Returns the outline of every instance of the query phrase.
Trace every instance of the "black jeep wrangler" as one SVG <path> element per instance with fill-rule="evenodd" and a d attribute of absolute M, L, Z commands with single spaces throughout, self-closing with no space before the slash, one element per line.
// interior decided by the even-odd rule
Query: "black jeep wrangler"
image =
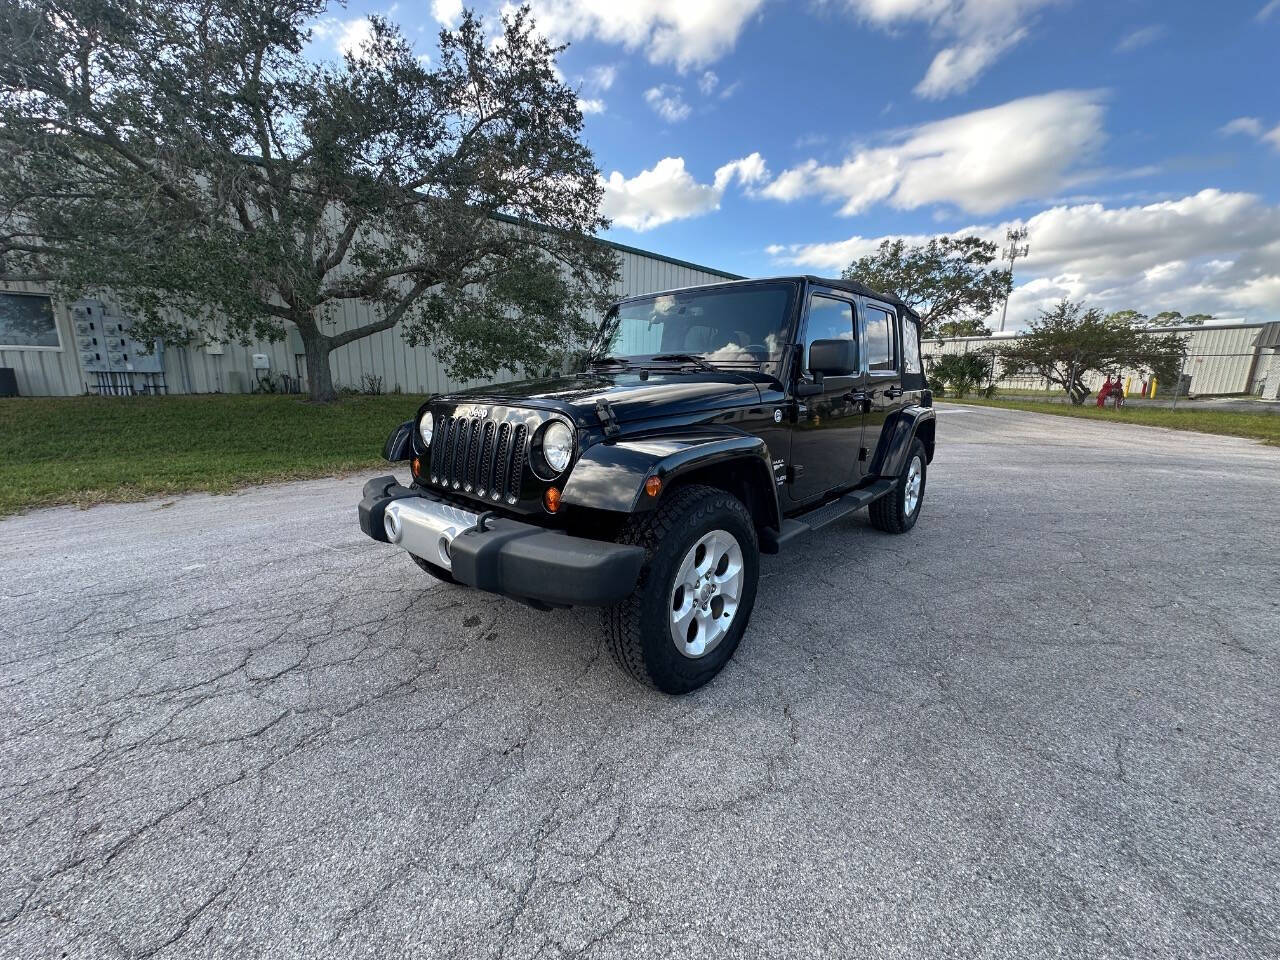
<path fill-rule="evenodd" d="M 756 595 L 760 553 L 776 553 L 789 540 L 868 505 L 872 526 L 888 533 L 906 533 L 917 521 L 935 445 L 936 418 L 921 366 L 919 319 L 905 303 L 852 282 L 803 276 L 708 285 L 625 299 L 610 308 L 586 372 L 560 379 L 501 384 L 431 398 L 389 437 L 383 454 L 391 462 L 409 461 L 413 481 L 407 488 L 388 475 L 367 482 L 359 509 L 360 526 L 371 538 L 403 547 L 422 570 L 442 580 L 509 596 L 539 607 L 594 605 L 603 608 L 603 626 L 614 657 L 633 676 L 671 694 L 690 691 L 709 681 L 732 655 L 745 631 Z"/>

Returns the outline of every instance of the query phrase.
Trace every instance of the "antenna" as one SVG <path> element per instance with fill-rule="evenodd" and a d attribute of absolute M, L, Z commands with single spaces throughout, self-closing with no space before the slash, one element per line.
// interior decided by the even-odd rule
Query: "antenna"
<path fill-rule="evenodd" d="M 1008 245 L 1005 249 L 1003 255 L 1008 262 L 1011 276 L 1016 259 L 1029 255 L 1028 229 L 1024 226 L 1016 229 L 1012 228 L 1007 229 L 1006 238 Z M 1000 327 L 1000 332 L 1003 333 L 1005 327 L 1009 297 L 1007 295 L 1003 306 Z"/>

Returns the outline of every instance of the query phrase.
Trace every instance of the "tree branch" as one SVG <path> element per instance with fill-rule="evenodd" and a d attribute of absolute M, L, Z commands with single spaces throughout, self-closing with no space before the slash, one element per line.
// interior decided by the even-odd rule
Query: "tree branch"
<path fill-rule="evenodd" d="M 397 306 L 380 320 L 329 336 L 330 349 L 335 349 L 354 341 L 394 327 L 418 298 L 434 284 L 425 280 L 419 280 Z"/>

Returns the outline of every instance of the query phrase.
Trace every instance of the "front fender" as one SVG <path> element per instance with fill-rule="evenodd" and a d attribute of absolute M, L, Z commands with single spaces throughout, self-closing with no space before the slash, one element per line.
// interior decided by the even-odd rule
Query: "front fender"
<path fill-rule="evenodd" d="M 383 458 L 391 462 L 399 462 L 409 460 L 413 454 L 413 441 L 415 430 L 415 421 L 411 420 L 403 423 L 392 431 L 384 445 Z"/>
<path fill-rule="evenodd" d="M 735 431 L 696 430 L 658 436 L 599 443 L 587 449 L 577 461 L 564 488 L 562 500 L 566 504 L 624 513 L 652 510 L 658 501 L 644 491 L 645 482 L 653 475 L 662 479 L 664 490 L 676 478 L 698 470 L 739 462 L 745 465 L 752 484 L 759 487 L 765 525 L 777 527 L 780 523 L 776 489 L 767 444 L 758 437 Z"/>
<path fill-rule="evenodd" d="M 897 477 L 903 470 L 913 441 L 920 433 L 924 424 L 936 424 L 936 412 L 931 408 L 913 405 L 901 409 L 885 427 L 871 471 L 874 475 L 885 477 Z M 932 460 L 932 443 L 927 443 L 928 455 Z"/>

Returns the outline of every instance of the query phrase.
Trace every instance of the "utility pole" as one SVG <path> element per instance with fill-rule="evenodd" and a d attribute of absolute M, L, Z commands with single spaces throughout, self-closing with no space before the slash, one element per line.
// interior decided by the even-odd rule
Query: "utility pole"
<path fill-rule="evenodd" d="M 1028 233 L 1028 229 L 1024 226 L 1017 229 L 1008 228 L 1006 238 L 1008 245 L 1004 251 L 1004 257 L 1008 260 L 1011 276 L 1016 259 L 1029 255 Z M 1007 315 L 1008 295 L 1004 303 L 1000 327 L 1000 333 L 1004 332 Z"/>

